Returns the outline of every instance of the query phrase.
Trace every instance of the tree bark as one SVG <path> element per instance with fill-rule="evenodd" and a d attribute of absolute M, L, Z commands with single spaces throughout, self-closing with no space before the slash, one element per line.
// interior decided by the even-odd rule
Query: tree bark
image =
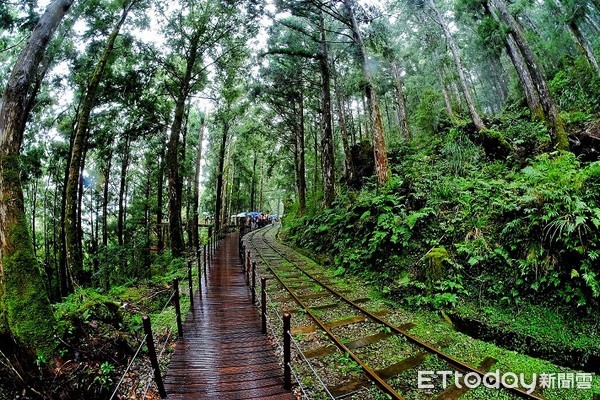
<path fill-rule="evenodd" d="M 222 121 L 223 125 L 220 145 L 218 155 L 218 163 L 216 187 L 215 219 L 214 221 L 215 227 L 215 232 L 219 234 L 220 228 L 221 216 L 223 197 L 223 182 L 225 159 L 225 155 L 230 126 L 226 116 Z"/>
<path fill-rule="evenodd" d="M 319 12 L 319 26 L 320 36 L 319 45 L 320 49 L 318 58 L 321 75 L 321 106 L 322 112 L 321 129 L 322 135 L 321 139 L 323 178 L 323 190 L 325 207 L 330 208 L 333 202 L 335 195 L 335 165 L 333 143 L 332 114 L 331 109 L 331 76 L 329 64 L 329 55 L 323 12 Z"/>
<path fill-rule="evenodd" d="M 395 96 L 395 101 L 397 109 L 397 114 L 400 126 L 401 134 L 407 139 L 411 139 L 410 130 L 408 124 L 408 116 L 406 104 L 406 98 L 404 92 L 404 83 L 402 78 L 401 71 L 399 67 L 397 62 L 392 62 L 392 70 L 394 82 Z"/>
<path fill-rule="evenodd" d="M 205 117 L 201 116 L 201 122 L 198 134 L 198 142 L 196 152 L 196 162 L 194 180 L 192 187 L 192 199 L 191 203 L 192 211 L 192 228 L 191 232 L 192 234 L 191 243 L 195 251 L 199 251 L 199 236 L 198 232 L 199 218 L 199 183 L 201 175 L 202 147 L 204 136 L 204 127 Z"/>
<path fill-rule="evenodd" d="M 486 129 L 485 125 L 476 108 L 474 100 L 471 93 L 471 89 L 467 81 L 459 52 L 453 37 L 442 15 L 435 4 L 434 0 L 429 0 L 429 5 L 433 12 L 436 21 L 442 29 L 455 64 L 459 78 L 459 82 L 473 122 L 479 131 Z"/>
<path fill-rule="evenodd" d="M 600 66 L 595 56 L 593 51 L 593 47 L 591 43 L 583 34 L 580 29 L 578 24 L 574 21 L 570 21 L 567 26 L 576 43 L 577 47 L 581 53 L 585 58 L 592 68 L 600 75 Z"/>
<path fill-rule="evenodd" d="M 114 47 L 119 32 L 136 0 L 132 0 L 123 10 L 120 18 L 108 38 L 89 83 L 78 119 L 69 168 L 66 192 L 65 232 L 66 248 L 66 256 L 67 266 L 73 286 L 79 283 L 84 277 L 83 270 L 82 247 L 81 239 L 78 230 L 77 216 L 78 210 L 78 187 L 80 176 L 80 171 L 83 166 L 83 156 L 88 139 L 90 118 L 101 79 Z"/>
<path fill-rule="evenodd" d="M 119 184 L 118 206 L 117 231 L 118 246 L 123 247 L 125 243 L 124 237 L 125 233 L 125 202 L 127 178 L 127 170 L 129 162 L 129 154 L 130 140 L 129 136 L 126 132 L 123 141 L 123 145 L 121 159 L 120 186 Z"/>
<path fill-rule="evenodd" d="M 384 138 L 382 120 L 379 105 L 372 81 L 368 66 L 368 59 L 366 50 L 352 6 L 355 0 L 344 0 L 343 2 L 347 11 L 351 23 L 353 38 L 359 53 L 364 86 L 369 112 L 373 141 L 375 168 L 377 179 L 380 185 L 386 183 L 389 178 L 389 170 L 387 156 L 387 150 Z"/>
<path fill-rule="evenodd" d="M 168 193 L 169 225 L 170 243 L 173 256 L 178 257 L 182 256 L 184 251 L 184 245 L 183 232 L 181 220 L 182 200 L 182 189 L 180 184 L 179 163 L 179 138 L 182 130 L 185 113 L 185 104 L 189 95 L 192 76 L 198 53 L 198 48 L 201 32 L 201 27 L 198 27 L 190 40 L 189 52 L 186 59 L 186 67 L 185 74 L 180 83 L 179 91 L 177 95 L 174 119 L 171 128 L 170 136 L 167 146 L 166 157 L 168 172 Z"/>
<path fill-rule="evenodd" d="M 37 178 L 34 177 L 32 187 L 32 206 L 31 225 L 32 237 L 33 253 L 36 257 L 37 253 L 36 227 L 37 199 L 37 193 L 38 187 Z"/>
<path fill-rule="evenodd" d="M 349 140 L 348 130 L 342 98 L 342 94 L 339 82 L 339 76 L 336 71 L 335 64 L 332 64 L 332 70 L 335 78 L 334 82 L 335 94 L 337 106 L 339 123 L 343 149 L 344 153 L 344 173 L 346 182 L 352 182 L 354 179 L 354 168 Z"/>
<path fill-rule="evenodd" d="M 516 70 L 520 80 L 532 118 L 535 119 L 544 119 L 544 112 L 541 105 L 541 100 L 530 73 L 512 34 L 508 34 L 505 39 L 507 52 Z"/>
<path fill-rule="evenodd" d="M 296 137 L 296 141 L 298 149 L 298 191 L 299 209 L 302 213 L 306 208 L 306 168 L 305 145 L 305 118 L 304 95 L 304 90 L 301 83 L 298 103 L 299 109 L 299 120 L 298 129 Z M 317 157 L 314 162 L 317 164 Z M 316 140 L 316 132 L 315 134 L 315 142 Z"/>
<path fill-rule="evenodd" d="M 18 59 L 7 82 L 3 96 L 0 112 L 0 197 L 4 200 L 0 201 L 0 332 L 9 333 L 29 350 L 32 355 L 38 352 L 49 356 L 52 346 L 52 314 L 33 248 L 24 206 L 23 192 L 20 181 L 19 154 L 23 138 L 27 96 L 37 68 L 41 61 L 51 38 L 72 4 L 73 0 L 55 0 L 46 9 L 31 34 L 28 42 Z"/>
<path fill-rule="evenodd" d="M 446 84 L 446 78 L 444 73 L 444 69 L 439 69 L 438 74 L 439 78 L 445 105 L 446 112 L 451 121 L 455 122 L 456 118 L 453 109 L 452 97 Z"/>
<path fill-rule="evenodd" d="M 157 200 L 156 217 L 157 235 L 157 251 L 161 253 L 164 248 L 164 235 L 162 222 L 163 220 L 163 189 L 164 181 L 165 159 L 165 145 L 163 140 L 161 147 L 160 158 L 158 171 L 158 175 Z"/>
<path fill-rule="evenodd" d="M 257 158 L 258 158 L 256 150 L 254 150 L 253 155 L 253 162 L 251 182 L 250 201 L 250 211 L 256 211 L 256 176 Z M 299 166 L 299 160 L 297 152 L 297 146 L 296 144 L 295 156 L 296 164 L 295 162 L 296 175 L 297 177 Z"/>
<path fill-rule="evenodd" d="M 509 11 L 507 6 L 504 0 L 489 0 L 499 12 L 500 19 L 507 25 L 525 61 L 534 83 L 540 98 L 541 104 L 545 114 L 545 119 L 550 128 L 552 141 L 557 149 L 562 150 L 569 150 L 569 144 L 566 131 L 562 120 L 550 92 L 541 66 L 532 50 L 528 44 L 521 26 Z"/>
<path fill-rule="evenodd" d="M 112 161 L 112 149 L 111 149 L 106 160 L 106 164 L 105 168 L 102 173 L 104 181 L 103 184 L 103 190 L 102 213 L 102 245 L 104 250 L 106 250 L 108 243 L 108 208 L 109 198 L 110 173 Z"/>

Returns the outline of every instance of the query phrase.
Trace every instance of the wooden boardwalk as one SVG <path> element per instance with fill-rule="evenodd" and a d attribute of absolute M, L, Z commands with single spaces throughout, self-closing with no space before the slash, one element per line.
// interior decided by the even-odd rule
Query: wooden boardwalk
<path fill-rule="evenodd" d="M 203 282 L 202 299 L 195 295 L 195 310 L 187 315 L 183 328 L 184 337 L 178 340 L 166 374 L 165 386 L 169 399 L 185 399 L 220 400 L 249 399 L 290 400 L 294 397 L 283 388 L 283 370 L 276 357 L 267 337 L 261 334 L 260 318 L 256 308 L 251 305 L 250 291 L 246 285 L 238 254 L 238 235 L 229 236 L 221 242 L 211 265 Z"/>

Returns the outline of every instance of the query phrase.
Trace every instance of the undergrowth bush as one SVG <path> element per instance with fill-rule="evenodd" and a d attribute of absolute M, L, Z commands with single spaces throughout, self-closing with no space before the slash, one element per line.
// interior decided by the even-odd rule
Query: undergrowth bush
<path fill-rule="evenodd" d="M 333 208 L 297 217 L 289 212 L 285 222 L 286 234 L 295 244 L 319 253 L 329 254 L 338 273 L 349 272 L 362 275 L 377 284 L 383 291 L 399 297 L 412 304 L 450 309 L 467 296 L 515 305 L 524 302 L 566 305 L 575 309 L 592 310 L 599 305 L 600 289 L 600 203 L 600 162 L 581 165 L 572 153 L 552 153 L 532 157 L 523 167 L 485 159 L 484 155 L 460 132 L 454 131 L 445 138 L 425 137 L 410 143 L 400 143 L 390 152 L 397 162 L 393 167 L 393 176 L 385 187 L 372 187 L 340 196 Z M 533 123 L 534 137 L 538 138 L 544 129 Z M 430 272 L 435 261 L 435 273 Z"/>

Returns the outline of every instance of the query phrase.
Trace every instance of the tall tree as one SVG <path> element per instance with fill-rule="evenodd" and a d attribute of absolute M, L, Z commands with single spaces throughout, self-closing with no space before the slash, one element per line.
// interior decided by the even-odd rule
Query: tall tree
<path fill-rule="evenodd" d="M 331 77 L 329 55 L 329 49 L 326 30 L 324 14 L 321 10 L 318 17 L 319 35 L 319 50 L 318 57 L 321 74 L 321 84 L 322 140 L 321 144 L 322 150 L 323 174 L 323 187 L 325 207 L 330 208 L 333 202 L 335 194 L 335 169 L 334 150 L 332 120 L 331 91 Z"/>
<path fill-rule="evenodd" d="M 564 20 L 565 26 L 572 36 L 577 48 L 590 65 L 596 72 L 596 73 L 600 75 L 600 65 L 594 53 L 593 46 L 591 42 L 583 32 L 580 26 L 587 12 L 587 6 L 586 2 L 582 2 L 569 0 L 550 0 L 551 6 L 556 9 L 555 15 Z"/>
<path fill-rule="evenodd" d="M 441 28 L 443 32 L 454 61 L 458 75 L 461 88 L 464 96 L 473 122 L 479 131 L 486 129 L 477 109 L 471 92 L 471 88 L 468 83 L 462 63 L 462 60 L 457 46 L 447 23 L 436 5 L 434 0 L 428 0 L 429 6 L 433 12 L 433 18 Z"/>
<path fill-rule="evenodd" d="M 61 21 L 71 7 L 73 0 L 54 0 L 46 9 L 33 30 L 25 47 L 13 68 L 4 92 L 0 112 L 0 196 L 1 200 L 0 205 L 0 332 L 9 333 L 28 348 L 32 353 L 36 351 L 45 352 L 50 351 L 52 330 L 51 312 L 36 258 L 34 253 L 25 211 L 19 171 L 19 153 L 23 138 L 28 100 L 28 96 L 35 96 L 35 92 L 31 92 L 33 80 L 49 43 Z"/>
<path fill-rule="evenodd" d="M 205 85 L 207 68 L 228 56 L 232 49 L 223 42 L 229 38 L 241 33 L 240 26 L 244 26 L 253 19 L 253 10 L 249 8 L 246 13 L 241 13 L 238 2 L 215 2 L 207 0 L 189 0 L 169 19 L 165 32 L 169 37 L 172 53 L 164 65 L 165 71 L 169 76 L 168 89 L 175 101 L 175 110 L 166 150 L 166 167 L 168 171 L 168 193 L 169 231 L 172 251 L 175 256 L 181 256 L 184 250 L 183 227 L 181 218 L 182 202 L 182 181 L 180 177 L 180 137 L 183 127 L 186 103 L 190 96 Z"/>
<path fill-rule="evenodd" d="M 361 68 L 364 89 L 367 100 L 373 143 L 375 166 L 375 171 L 379 183 L 384 184 L 389 178 L 389 170 L 387 156 L 387 147 L 385 143 L 381 113 L 369 66 L 369 60 L 367 51 L 355 13 L 356 4 L 355 0 L 342 0 L 347 14 L 347 20 L 351 29 L 354 42 L 356 46 L 356 52 Z"/>
<path fill-rule="evenodd" d="M 78 222 L 79 199 L 81 195 L 78 190 L 84 165 L 85 153 L 88 140 L 90 119 L 102 77 L 107 66 L 121 28 L 137 0 L 126 2 L 119 19 L 111 31 L 88 84 L 84 98 L 78 118 L 76 130 L 74 134 L 66 186 L 65 211 L 65 238 L 67 267 L 72 286 L 87 281 L 83 269 L 83 257 L 82 240 Z"/>
<path fill-rule="evenodd" d="M 202 149 L 204 137 L 205 121 L 205 115 L 200 115 L 200 126 L 198 130 L 198 140 L 196 152 L 196 160 L 194 178 L 192 185 L 192 198 L 191 203 L 192 211 L 191 234 L 192 232 L 191 244 L 195 250 L 199 249 L 199 237 L 198 233 L 199 217 L 199 184 L 201 176 L 202 156 Z"/>
<path fill-rule="evenodd" d="M 543 70 L 527 40 L 522 26 L 512 14 L 504 0 L 488 0 L 489 5 L 495 7 L 498 13 L 500 19 L 508 28 L 506 35 L 506 41 L 511 36 L 514 40 L 526 63 L 527 67 L 539 96 L 542 108 L 545 114 L 545 119 L 549 126 L 553 142 L 556 148 L 562 150 L 569 150 L 569 144 L 564 124 L 549 89 Z"/>

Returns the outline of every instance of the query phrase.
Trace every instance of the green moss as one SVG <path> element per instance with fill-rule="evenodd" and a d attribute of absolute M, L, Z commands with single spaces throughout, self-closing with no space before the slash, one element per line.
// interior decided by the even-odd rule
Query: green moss
<path fill-rule="evenodd" d="M 11 237 L 13 243 L 19 243 L 23 246 L 17 249 L 11 254 L 4 257 L 3 262 L 5 270 L 5 305 L 8 325 L 12 335 L 30 349 L 43 354 L 49 354 L 53 348 L 52 334 L 53 326 L 49 304 L 37 264 L 30 244 L 28 231 L 25 222 L 21 221 L 17 227 L 13 229 Z"/>
<path fill-rule="evenodd" d="M 484 129 L 477 133 L 478 138 L 475 140 L 480 142 L 488 155 L 497 155 L 498 158 L 505 158 L 514 153 L 514 147 L 510 144 L 502 133 L 496 130 L 492 129 Z"/>
<path fill-rule="evenodd" d="M 8 245 L 2 260 L 4 271 L 4 287 L 0 288 L 1 304 L 1 318 L 4 322 L 0 325 L 0 329 L 7 330 L 33 354 L 37 353 L 48 355 L 53 350 L 53 324 L 52 315 L 42 279 L 33 250 L 28 227 L 23 209 L 23 200 L 19 193 L 20 188 L 17 157 L 11 156 L 0 159 L 4 187 L 13 188 L 13 194 L 10 199 L 12 211 L 19 213 L 14 227 L 3 227 L 8 230 L 7 237 Z"/>
<path fill-rule="evenodd" d="M 428 266 L 425 274 L 428 284 L 433 285 L 434 282 L 443 278 L 444 274 L 444 262 L 450 261 L 449 255 L 447 251 L 444 247 L 435 247 L 430 250 L 425 256 L 428 261 Z"/>
<path fill-rule="evenodd" d="M 4 292 L 4 285 L 3 280 L 0 280 L 0 335 L 9 333 L 8 331 L 8 327 L 6 319 L 6 311 L 4 301 L 5 296 Z"/>

